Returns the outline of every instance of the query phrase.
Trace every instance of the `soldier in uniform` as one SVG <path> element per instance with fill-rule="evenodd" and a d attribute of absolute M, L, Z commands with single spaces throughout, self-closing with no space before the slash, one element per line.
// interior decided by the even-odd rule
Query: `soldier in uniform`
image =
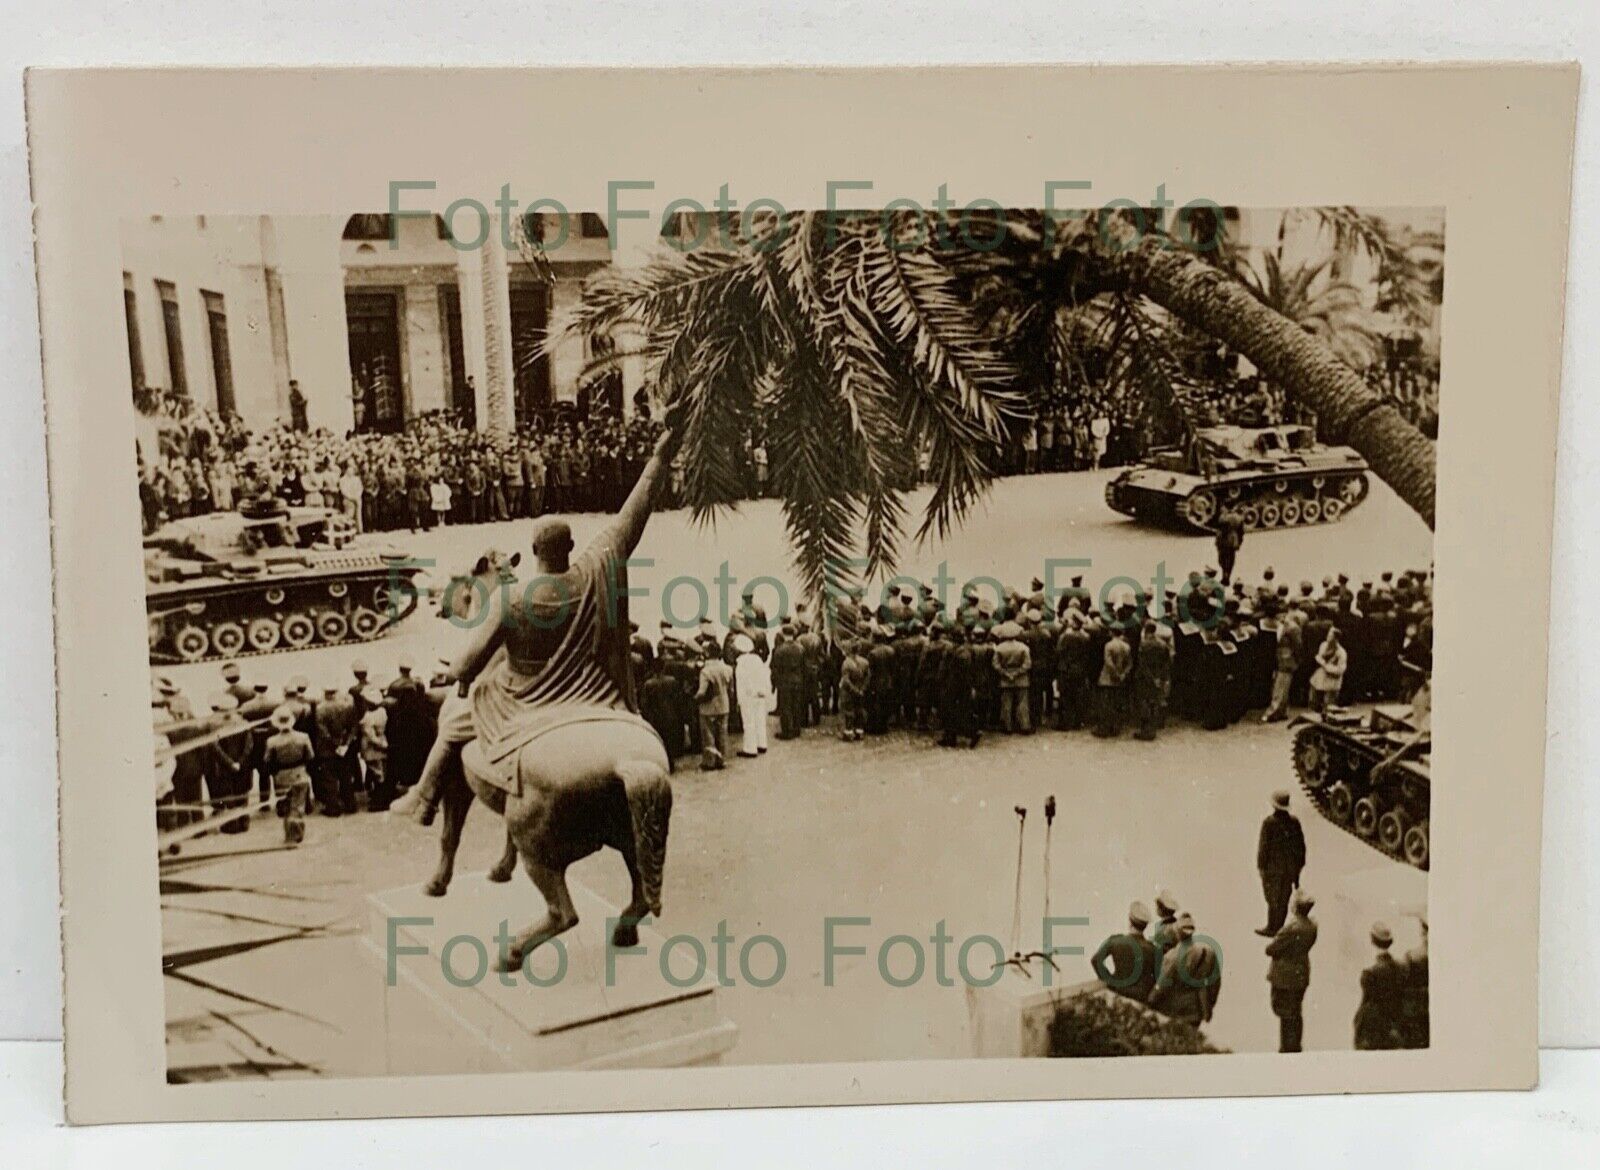
<path fill-rule="evenodd" d="M 874 735 L 887 733 L 896 692 L 895 665 L 895 653 L 892 643 L 892 632 L 887 628 L 881 626 L 874 631 L 872 646 L 866 653 L 870 669 L 868 691 L 867 732 Z"/>
<path fill-rule="evenodd" d="M 1319 928 L 1309 915 L 1316 902 L 1308 892 L 1301 890 L 1294 895 L 1292 916 L 1265 947 L 1270 960 L 1268 976 L 1273 1014 L 1280 1020 L 1280 1053 L 1300 1053 L 1303 1033 L 1303 1003 L 1310 979 L 1310 952 L 1316 941 Z"/>
<path fill-rule="evenodd" d="M 971 747 L 976 747 L 981 735 L 975 712 L 973 673 L 976 668 L 972 651 L 967 642 L 967 632 L 962 625 L 952 625 L 948 630 L 949 648 L 945 654 L 939 685 L 938 703 L 942 729 L 941 746 L 955 747 L 959 738 L 967 738 Z"/>
<path fill-rule="evenodd" d="M 1026 621 L 1023 640 L 1029 651 L 1030 663 L 1029 691 L 1031 722 L 1032 728 L 1043 728 L 1054 715 L 1055 707 L 1053 690 L 1056 676 L 1056 646 L 1057 632 L 1054 622 L 1048 619 L 1048 610 L 1042 610 L 1031 605 L 1025 614 Z"/>
<path fill-rule="evenodd" d="M 1097 737 L 1108 738 L 1120 735 L 1127 687 L 1132 670 L 1131 650 L 1120 629 L 1112 629 L 1104 650 L 1097 687 L 1098 715 L 1094 732 Z"/>
<path fill-rule="evenodd" d="M 804 678 L 803 685 L 806 726 L 816 726 L 820 721 L 822 714 L 822 678 L 826 648 L 823 638 L 802 616 L 797 640 L 804 655 Z"/>
<path fill-rule="evenodd" d="M 389 711 L 388 729 L 389 751 L 387 780 L 393 789 L 405 791 L 417 783 L 434 737 L 433 718 L 424 683 L 413 675 L 414 660 L 407 654 L 398 662 L 398 675 L 387 687 L 385 696 Z"/>
<path fill-rule="evenodd" d="M 1090 639 L 1076 610 L 1068 610 L 1056 646 L 1056 666 L 1059 691 L 1058 726 L 1061 730 L 1076 730 L 1082 727 L 1085 719 L 1089 688 Z"/>
<path fill-rule="evenodd" d="M 325 815 L 335 816 L 356 811 L 353 779 L 349 756 L 358 723 L 351 698 L 336 685 L 329 685 L 315 707 L 313 744 L 317 754 L 312 771 L 317 803 Z"/>
<path fill-rule="evenodd" d="M 941 676 L 949 646 L 945 638 L 945 627 L 936 621 L 929 626 L 917 671 L 917 711 L 916 728 L 921 731 L 928 730 L 938 706 L 937 702 Z"/>
<path fill-rule="evenodd" d="M 1400 1011 L 1408 974 L 1390 953 L 1394 938 L 1388 927 L 1380 922 L 1373 925 L 1370 938 L 1376 952 L 1374 962 L 1362 972 L 1360 979 L 1362 997 L 1353 1022 L 1355 1050 L 1388 1050 L 1401 1046 Z"/>
<path fill-rule="evenodd" d="M 996 635 L 1003 639 L 995 646 L 993 664 L 998 676 L 1001 698 L 1000 728 L 1006 733 L 1026 734 L 1030 732 L 1028 691 L 1030 682 L 1031 662 L 1028 648 L 1018 635 L 1022 632 L 1014 623 L 1007 622 L 996 628 Z"/>
<path fill-rule="evenodd" d="M 805 653 L 797 639 L 798 635 L 792 624 L 785 624 L 781 629 L 780 639 L 771 652 L 770 666 L 780 722 L 778 739 L 789 740 L 799 737 L 806 724 L 806 668 Z"/>
<path fill-rule="evenodd" d="M 1091 965 L 1097 977 L 1109 988 L 1117 993 L 1140 1002 L 1147 1001 L 1156 984 L 1162 960 L 1154 944 L 1144 934 L 1150 920 L 1150 913 L 1143 903 L 1134 902 L 1129 909 L 1129 927 L 1126 932 L 1109 936 L 1091 958 Z"/>
<path fill-rule="evenodd" d="M 918 683 L 918 672 L 922 656 L 927 644 L 927 638 L 922 626 L 913 615 L 899 629 L 894 643 L 895 657 L 896 700 L 902 726 L 909 729 L 918 725 L 917 709 Z"/>
<path fill-rule="evenodd" d="M 1299 820 L 1290 811 L 1290 793 L 1280 789 L 1272 795 L 1272 810 L 1262 822 L 1258 837 L 1257 865 L 1267 906 L 1267 924 L 1255 932 L 1265 937 L 1274 937 L 1283 926 L 1292 890 L 1297 887 L 1306 859 L 1305 839 Z"/>
<path fill-rule="evenodd" d="M 1225 586 L 1230 583 L 1238 552 L 1242 545 L 1244 537 L 1244 524 L 1238 512 L 1234 510 L 1227 510 L 1218 518 L 1215 536 L 1215 543 L 1218 559 L 1222 572 L 1221 580 Z"/>
<path fill-rule="evenodd" d="M 639 690 L 639 706 L 641 715 L 651 724 L 663 741 L 669 760 L 669 769 L 675 771 L 677 757 L 684 754 L 684 727 L 679 683 L 669 672 L 669 663 L 663 658 L 648 666 L 640 667 L 647 676 Z"/>
<path fill-rule="evenodd" d="M 861 651 L 861 643 L 857 640 L 848 640 L 844 646 L 844 657 L 841 664 L 838 687 L 838 703 L 841 720 L 840 738 L 847 742 L 861 741 L 866 731 L 871 669 L 870 662 Z"/>
<path fill-rule="evenodd" d="M 233 693 L 223 692 L 211 697 L 210 704 L 216 730 L 225 731 L 209 746 L 205 762 L 206 780 L 214 811 L 243 809 L 248 801 L 251 778 L 252 734 L 243 720 L 238 716 L 239 702 Z M 230 834 L 247 831 L 251 824 L 247 811 L 242 816 L 223 822 L 219 829 Z"/>
<path fill-rule="evenodd" d="M 1208 943 L 1195 941 L 1195 926 L 1191 916 L 1185 913 L 1178 916 L 1176 927 L 1177 942 L 1163 954 L 1161 971 L 1148 1001 L 1150 1006 L 1174 1019 L 1186 1022 L 1197 1028 L 1211 1020 L 1221 988 L 1222 970 L 1220 957 Z"/>
<path fill-rule="evenodd" d="M 249 755 L 247 762 L 247 775 L 252 774 L 259 778 L 260 800 L 269 801 L 272 797 L 270 777 L 263 767 L 263 751 L 265 743 L 272 733 L 267 721 L 274 710 L 280 705 L 279 700 L 270 694 L 268 683 L 259 682 L 252 685 L 252 696 L 238 708 L 241 719 L 251 726 Z"/>
<path fill-rule="evenodd" d="M 973 629 L 969 639 L 972 663 L 970 670 L 976 726 L 980 730 L 993 730 L 999 726 L 1000 698 L 1000 677 L 995 667 L 995 643 L 992 623 L 981 621 Z"/>
<path fill-rule="evenodd" d="M 1418 947 L 1407 953 L 1402 965 L 1405 976 L 1405 982 L 1400 1001 L 1400 1027 L 1402 1046 L 1408 1048 L 1427 1048 L 1430 1044 L 1429 980 L 1428 971 L 1428 920 L 1424 915 L 1420 921 L 1422 936 Z"/>
<path fill-rule="evenodd" d="M 1136 712 L 1139 724 L 1135 737 L 1142 740 L 1153 740 L 1165 722 L 1166 707 L 1171 685 L 1172 650 L 1166 640 L 1159 635 L 1155 620 L 1147 620 L 1135 667 L 1134 688 Z"/>
<path fill-rule="evenodd" d="M 1163 889 L 1157 892 L 1154 905 L 1158 918 L 1152 934 L 1152 940 L 1158 951 L 1163 954 L 1178 942 L 1177 915 L 1180 908 L 1174 897 L 1170 892 Z"/>

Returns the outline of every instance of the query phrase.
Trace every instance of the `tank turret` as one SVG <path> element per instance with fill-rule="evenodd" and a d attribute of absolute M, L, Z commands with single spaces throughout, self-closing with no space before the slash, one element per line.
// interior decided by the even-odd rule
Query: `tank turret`
<path fill-rule="evenodd" d="M 290 508 L 272 501 L 250 500 L 241 511 L 219 512 L 169 522 L 144 540 L 150 657 L 153 662 L 192 662 L 367 640 L 379 636 L 415 610 L 420 596 L 413 580 L 422 568 L 396 549 L 353 543 L 340 514 L 325 508 Z"/>
<path fill-rule="evenodd" d="M 1122 472 L 1106 485 L 1106 502 L 1116 511 L 1143 520 L 1174 524 L 1196 531 L 1212 532 L 1223 513 L 1236 511 L 1247 531 L 1336 522 L 1365 499 L 1369 488 L 1366 463 L 1353 448 L 1318 444 L 1309 426 L 1244 427 L 1214 426 L 1195 429 L 1185 445 L 1155 449 L 1142 462 Z"/>

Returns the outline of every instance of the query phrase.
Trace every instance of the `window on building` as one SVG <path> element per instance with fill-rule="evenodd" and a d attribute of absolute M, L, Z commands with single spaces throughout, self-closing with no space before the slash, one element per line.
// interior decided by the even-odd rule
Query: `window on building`
<path fill-rule="evenodd" d="M 156 288 L 161 304 L 168 361 L 171 380 L 170 390 L 176 395 L 187 397 L 189 393 L 183 347 L 179 305 L 175 286 L 169 282 L 156 280 Z"/>
<path fill-rule="evenodd" d="M 212 366 L 216 395 L 216 411 L 224 416 L 237 413 L 227 326 L 227 319 L 224 299 L 221 294 L 203 290 L 201 294 L 206 307 Z"/>
<path fill-rule="evenodd" d="M 536 412 L 550 405 L 551 398 L 551 375 L 549 359 L 542 347 L 548 332 L 549 305 L 548 288 L 538 284 L 513 284 L 510 289 L 510 310 L 513 354 L 516 416 L 519 422 L 530 422 Z"/>
<path fill-rule="evenodd" d="M 125 321 L 129 354 L 131 385 L 135 395 L 142 393 L 145 388 L 145 371 L 143 359 L 143 352 L 138 321 L 137 298 L 130 274 L 124 273 L 124 283 Z"/>
<path fill-rule="evenodd" d="M 393 228 L 393 217 L 384 213 L 359 213 L 348 218 L 343 230 L 342 238 L 347 241 L 385 241 L 391 239 Z"/>

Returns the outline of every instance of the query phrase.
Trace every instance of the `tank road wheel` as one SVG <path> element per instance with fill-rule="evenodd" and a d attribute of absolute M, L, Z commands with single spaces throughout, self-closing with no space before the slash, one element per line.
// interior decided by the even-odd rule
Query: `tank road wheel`
<path fill-rule="evenodd" d="M 178 656 L 186 662 L 195 662 L 205 657 L 210 647 L 210 639 L 205 630 L 197 625 L 189 624 L 180 628 L 173 637 L 173 647 Z"/>
<path fill-rule="evenodd" d="M 1408 824 L 1404 810 L 1397 807 L 1389 810 L 1379 818 L 1377 826 L 1377 836 L 1380 843 L 1386 851 L 1399 856 L 1402 852 Z"/>
<path fill-rule="evenodd" d="M 1284 494 L 1288 489 L 1288 481 L 1284 479 L 1279 479 L 1273 482 L 1273 491 L 1278 494 Z"/>
<path fill-rule="evenodd" d="M 329 610 L 319 613 L 315 620 L 317 634 L 323 642 L 336 643 L 343 641 L 349 633 L 350 623 L 341 612 Z"/>
<path fill-rule="evenodd" d="M 1337 498 L 1327 498 L 1322 501 L 1321 506 L 1322 519 L 1326 522 L 1331 523 L 1336 522 L 1340 517 L 1344 508 L 1343 502 Z"/>
<path fill-rule="evenodd" d="M 279 587 L 274 587 L 267 590 L 264 595 L 265 599 L 268 604 L 275 606 L 282 605 L 285 599 L 285 593 L 283 589 Z"/>
<path fill-rule="evenodd" d="M 1292 527 L 1300 524 L 1302 517 L 1302 510 L 1300 500 L 1291 497 L 1283 501 L 1281 512 L 1282 524 L 1286 527 Z"/>
<path fill-rule="evenodd" d="M 1269 529 L 1279 527 L 1282 522 L 1282 510 L 1277 500 L 1269 499 L 1260 504 L 1261 527 Z"/>
<path fill-rule="evenodd" d="M 1380 804 L 1374 796 L 1366 796 L 1355 803 L 1353 813 L 1353 822 L 1356 833 L 1369 840 L 1376 836 L 1380 817 Z"/>
<path fill-rule="evenodd" d="M 1218 511 L 1216 497 L 1208 490 L 1200 490 L 1189 496 L 1184 503 L 1185 513 L 1189 521 L 1197 527 L 1206 528 L 1215 520 Z"/>
<path fill-rule="evenodd" d="M 1323 519 L 1323 507 L 1320 500 L 1313 498 L 1302 501 L 1301 507 L 1301 519 L 1303 524 L 1317 524 Z"/>
<path fill-rule="evenodd" d="M 329 596 L 335 599 L 342 599 L 347 595 L 348 589 L 347 583 L 342 581 L 333 581 L 328 586 L 328 592 Z"/>
<path fill-rule="evenodd" d="M 1403 848 L 1406 861 L 1417 868 L 1427 870 L 1429 863 L 1430 840 L 1429 831 L 1429 821 L 1425 819 L 1411 827 L 1404 833 Z"/>
<path fill-rule="evenodd" d="M 1365 493 L 1364 489 L 1365 485 L 1363 479 L 1357 475 L 1342 479 L 1337 486 L 1338 492 L 1346 507 L 1352 507 L 1361 501 Z"/>
<path fill-rule="evenodd" d="M 1324 744 L 1314 733 L 1304 731 L 1294 740 L 1293 751 L 1294 766 L 1299 777 L 1311 790 L 1319 790 L 1327 784 L 1330 776 L 1330 758 Z"/>
<path fill-rule="evenodd" d="M 311 618 L 303 613 L 294 613 L 287 616 L 282 623 L 282 636 L 285 643 L 294 648 L 302 648 L 308 645 L 316 638 L 316 627 Z"/>
<path fill-rule="evenodd" d="M 211 632 L 211 644 L 218 655 L 231 658 L 245 648 L 246 641 L 244 629 L 236 622 L 227 621 L 218 624 Z"/>
<path fill-rule="evenodd" d="M 354 636 L 363 640 L 368 640 L 380 632 L 383 627 L 384 620 L 376 611 L 363 607 L 359 607 L 351 614 L 349 626 Z"/>
<path fill-rule="evenodd" d="M 276 649 L 281 639 L 281 628 L 276 620 L 266 617 L 258 617 L 250 622 L 247 628 L 246 636 L 252 650 L 263 653 Z"/>
<path fill-rule="evenodd" d="M 1241 517 L 1246 530 L 1257 530 L 1261 525 L 1261 510 L 1256 504 L 1248 504 L 1241 509 Z"/>
<path fill-rule="evenodd" d="M 1334 784 L 1328 793 L 1328 813 L 1335 822 L 1342 825 L 1348 825 L 1351 819 L 1354 802 L 1353 794 L 1348 784 L 1342 781 Z"/>

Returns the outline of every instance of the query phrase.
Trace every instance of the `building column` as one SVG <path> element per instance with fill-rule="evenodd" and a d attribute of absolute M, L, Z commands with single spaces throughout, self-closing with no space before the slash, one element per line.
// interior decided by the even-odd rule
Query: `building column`
<path fill-rule="evenodd" d="M 461 297 L 463 343 L 468 371 L 474 380 L 477 429 L 509 433 L 515 426 L 508 263 L 498 217 L 491 217 L 488 234 L 482 247 L 460 251 L 458 278 Z"/>
<path fill-rule="evenodd" d="M 322 427 L 342 435 L 354 426 L 343 268 L 339 249 L 341 224 L 332 217 L 284 216 L 275 221 L 277 269 L 281 281 L 290 377 L 298 382 L 306 400 L 309 426 Z M 285 402 L 281 416 L 287 421 L 289 408 Z"/>
<path fill-rule="evenodd" d="M 409 374 L 411 415 L 444 409 L 449 405 L 449 389 L 446 382 L 444 351 L 446 340 L 437 284 L 411 282 L 404 287 L 403 324 L 402 344 L 407 348 Z"/>

